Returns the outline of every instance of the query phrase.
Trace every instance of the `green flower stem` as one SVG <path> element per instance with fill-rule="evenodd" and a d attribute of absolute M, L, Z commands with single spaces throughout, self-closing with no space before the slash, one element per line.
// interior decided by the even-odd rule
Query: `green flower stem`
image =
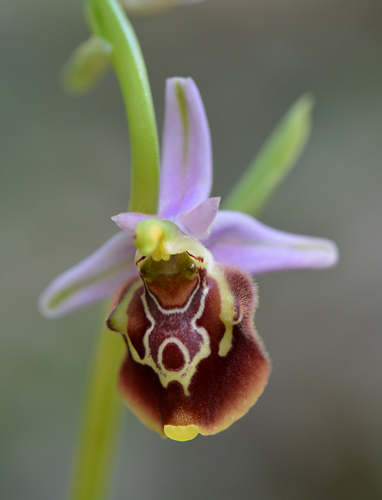
<path fill-rule="evenodd" d="M 133 29 L 120 6 L 116 0 L 87 0 L 86 9 L 90 27 L 94 35 L 107 41 L 112 47 L 110 61 L 118 77 L 125 104 L 129 126 L 131 153 L 131 183 L 129 211 L 148 213 L 156 213 L 159 187 L 159 147 L 155 115 L 149 83 L 145 65 L 141 51 Z M 103 325 L 99 341 L 92 365 L 89 382 L 89 391 L 85 407 L 72 486 L 69 498 L 73 500 L 104 500 L 107 496 L 114 461 L 121 414 L 122 403 L 116 389 L 117 375 L 125 349 L 123 343 Z"/>
<path fill-rule="evenodd" d="M 79 437 L 77 454 L 73 476 L 72 486 L 69 496 L 70 500 L 101 500 L 106 499 L 113 468 L 122 407 L 122 402 L 117 390 L 117 380 L 118 372 L 125 350 L 124 342 L 116 335 L 110 332 L 104 325 L 105 308 L 102 320 L 102 325 L 98 345 L 94 353 L 88 385 L 87 398 L 84 410 L 83 419 Z"/>
<path fill-rule="evenodd" d="M 157 210 L 159 183 L 159 148 L 157 128 L 150 86 L 144 61 L 139 44 L 133 29 L 122 8 L 116 0 L 87 0 L 86 11 L 90 26 L 93 34 L 106 40 L 112 47 L 110 59 L 119 81 L 125 104 L 128 119 L 131 149 L 131 182 L 129 211 L 155 214 Z"/>

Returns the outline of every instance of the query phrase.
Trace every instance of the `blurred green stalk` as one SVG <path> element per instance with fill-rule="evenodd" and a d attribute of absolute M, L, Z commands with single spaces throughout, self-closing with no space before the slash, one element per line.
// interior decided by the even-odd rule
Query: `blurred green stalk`
<path fill-rule="evenodd" d="M 156 213 L 159 187 L 159 148 L 156 122 L 150 87 L 143 57 L 133 29 L 124 12 L 116 0 L 87 0 L 86 11 L 92 34 L 111 44 L 110 61 L 118 77 L 125 104 L 128 119 L 131 151 L 131 185 L 129 211 L 148 213 Z M 116 389 L 118 371 L 121 364 L 124 346 L 120 339 L 108 331 L 102 322 L 101 331 L 90 374 L 87 399 L 85 405 L 71 490 L 68 499 L 73 500 L 104 500 L 107 496 L 115 461 L 117 439 L 119 432 L 122 403 Z"/>
<path fill-rule="evenodd" d="M 155 114 L 149 82 L 145 64 L 140 47 L 132 26 L 117 0 L 87 0 L 86 7 L 86 12 L 90 27 L 94 35 L 103 39 L 111 45 L 110 61 L 116 73 L 124 100 L 128 120 L 131 151 L 131 185 L 129 201 L 129 211 L 153 214 L 157 212 L 159 185 L 159 144 Z"/>
<path fill-rule="evenodd" d="M 125 350 L 125 346 L 121 339 L 111 333 L 104 325 L 104 317 L 110 307 L 105 308 L 98 344 L 93 355 L 92 363 L 88 384 L 87 395 L 78 444 L 78 450 L 74 466 L 72 487 L 69 496 L 70 500 L 102 500 L 107 498 L 112 473 L 115 460 L 117 440 L 119 433 L 121 417 L 122 403 L 120 396 L 117 390 L 117 376 Z"/>

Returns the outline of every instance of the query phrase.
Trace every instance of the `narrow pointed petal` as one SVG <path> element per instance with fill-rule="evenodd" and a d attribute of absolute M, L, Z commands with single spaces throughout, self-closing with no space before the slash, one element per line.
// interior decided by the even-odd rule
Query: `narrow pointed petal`
<path fill-rule="evenodd" d="M 132 241 L 132 235 L 123 232 L 119 232 L 91 255 L 56 278 L 41 295 L 39 302 L 40 311 L 47 317 L 59 317 L 87 304 L 112 295 L 121 284 L 137 273 L 134 260 L 135 254 L 135 248 Z"/>
<path fill-rule="evenodd" d="M 134 234 L 136 228 L 141 221 L 154 217 L 157 218 L 159 217 L 145 214 L 130 212 L 126 213 L 122 213 L 112 217 L 111 218 L 120 228 L 129 233 Z"/>
<path fill-rule="evenodd" d="M 333 266 L 338 261 L 338 251 L 336 245 L 329 240 L 288 233 L 271 228 L 259 222 L 248 215 L 239 212 L 229 211 L 220 211 L 211 228 L 210 237 L 204 243 L 213 254 L 216 261 L 237 266 L 252 274 L 258 274 L 273 271 L 304 268 L 323 268 Z"/>
<path fill-rule="evenodd" d="M 174 221 L 180 228 L 185 233 L 202 240 L 208 237 L 210 232 L 210 228 L 216 217 L 218 212 L 220 200 L 219 196 L 214 198 L 210 198 L 201 203 L 191 210 L 180 214 L 176 217 Z"/>
<path fill-rule="evenodd" d="M 207 119 L 199 92 L 193 80 L 189 78 L 172 78 L 167 81 L 166 92 L 166 102 L 164 126 L 162 156 L 162 165 L 159 202 L 159 214 L 170 218 L 182 212 L 188 211 L 208 198 L 211 189 L 212 177 L 212 159 L 210 135 Z"/>

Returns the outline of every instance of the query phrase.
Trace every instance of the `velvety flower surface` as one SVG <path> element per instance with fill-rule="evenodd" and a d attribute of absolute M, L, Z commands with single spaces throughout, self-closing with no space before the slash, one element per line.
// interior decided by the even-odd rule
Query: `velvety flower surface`
<path fill-rule="evenodd" d="M 256 301 L 256 292 L 248 275 L 287 269 L 329 267 L 337 261 L 337 247 L 329 240 L 291 234 L 268 227 L 248 215 L 232 211 L 219 210 L 220 198 L 209 198 L 212 181 L 212 158 L 209 128 L 201 98 L 193 80 L 174 78 L 167 81 L 158 214 L 122 213 L 112 218 L 122 230 L 93 254 L 54 280 L 41 296 L 40 307 L 45 316 L 57 317 L 86 304 L 114 294 L 119 287 L 107 325 L 124 336 L 129 351 L 121 370 L 119 384 L 123 397 L 139 417 L 150 427 L 174 439 L 185 440 L 193 438 L 197 433 L 212 434 L 226 428 L 252 406 L 265 387 L 269 371 L 267 356 L 252 323 Z"/>
<path fill-rule="evenodd" d="M 245 272 L 233 266 L 216 264 L 211 253 L 197 240 L 183 234 L 174 224 L 153 219 L 139 223 L 135 236 L 137 249 L 136 265 L 140 276 L 129 281 L 114 297 L 115 302 L 107 322 L 109 328 L 122 334 L 128 346 L 128 352 L 120 372 L 119 385 L 123 397 L 129 406 L 148 426 L 162 435 L 181 441 L 192 439 L 199 433 L 206 435 L 222 431 L 245 414 L 256 401 L 266 385 L 270 369 L 264 347 L 254 328 L 253 319 L 257 296 L 250 278 Z"/>

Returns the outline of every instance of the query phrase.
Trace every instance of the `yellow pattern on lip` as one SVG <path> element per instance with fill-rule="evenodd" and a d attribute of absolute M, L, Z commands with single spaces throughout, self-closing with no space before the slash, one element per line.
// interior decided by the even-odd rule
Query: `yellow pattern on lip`
<path fill-rule="evenodd" d="M 225 333 L 219 344 L 219 355 L 223 357 L 227 355 L 232 346 L 233 336 L 233 325 L 237 324 L 242 318 L 235 318 L 234 303 L 234 298 L 224 274 L 218 266 L 215 266 L 212 270 L 211 275 L 217 282 L 219 288 L 221 301 L 221 307 L 220 318 L 225 327 Z"/>

